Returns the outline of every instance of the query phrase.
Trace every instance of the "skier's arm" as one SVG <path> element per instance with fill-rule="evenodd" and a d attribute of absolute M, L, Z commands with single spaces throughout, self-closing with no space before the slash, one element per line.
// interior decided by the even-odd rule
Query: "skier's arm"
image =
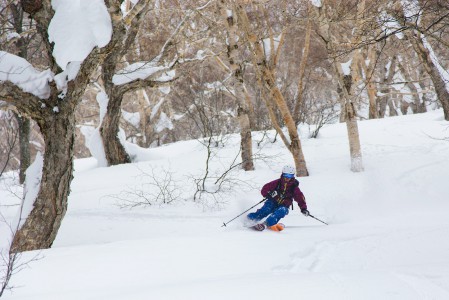
<path fill-rule="evenodd" d="M 278 185 L 278 179 L 273 181 L 272 181 L 266 184 L 262 187 L 261 193 L 264 198 L 268 197 L 270 192 L 275 191 Z"/>
<path fill-rule="evenodd" d="M 307 210 L 307 206 L 304 194 L 301 191 L 297 186 L 294 190 L 294 201 L 296 201 L 301 210 Z"/>

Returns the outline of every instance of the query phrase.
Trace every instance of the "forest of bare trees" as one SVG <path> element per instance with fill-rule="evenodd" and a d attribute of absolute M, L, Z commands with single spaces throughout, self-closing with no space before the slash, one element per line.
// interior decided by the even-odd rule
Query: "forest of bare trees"
<path fill-rule="evenodd" d="M 292 154 L 298 176 L 310 176 L 297 127 L 304 124 L 312 125 L 311 137 L 319 137 L 319 129 L 327 123 L 346 122 L 352 172 L 363 171 L 362 149 L 357 124 L 364 120 L 416 113 L 442 108 L 445 120 L 449 120 L 449 3 L 442 0 L 371 1 L 367 0 L 212 0 L 208 1 L 148 0 L 133 1 L 105 0 L 112 23 L 112 38 L 105 47 L 96 47 L 80 65 L 77 76 L 69 81 L 62 101 L 57 85 L 50 83 L 50 95 L 43 99 L 23 90 L 0 74 L 0 172 L 20 170 L 20 183 L 24 183 L 25 171 L 38 151 L 43 153 L 43 171 L 40 189 L 32 212 L 14 238 L 12 252 L 51 247 L 66 211 L 74 159 L 94 155 L 89 149 L 89 138 L 97 133 L 101 138 L 106 166 L 131 162 L 133 158 L 126 150 L 125 141 L 146 148 L 184 140 L 239 133 L 241 137 L 241 167 L 245 170 L 254 170 L 251 132 L 274 129 Z M 25 59 L 37 70 L 51 70 L 55 75 L 63 71 L 52 56 L 54 44 L 48 40 L 48 26 L 54 14 L 50 0 L 2 0 L 0 8 L 0 64 L 9 54 Z M 158 70 L 145 78 L 126 76 L 148 65 Z M 100 101 L 109 99 L 104 110 Z M 118 82 L 119 75 L 129 79 Z M 139 68 L 128 68 L 141 63 Z"/>

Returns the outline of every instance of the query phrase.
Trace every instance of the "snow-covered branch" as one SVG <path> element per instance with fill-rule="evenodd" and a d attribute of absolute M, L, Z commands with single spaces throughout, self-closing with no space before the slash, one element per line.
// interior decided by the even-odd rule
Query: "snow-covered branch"
<path fill-rule="evenodd" d="M 50 93 L 50 89 L 48 82 L 53 81 L 53 73 L 48 69 L 40 72 L 33 67 L 29 62 L 22 58 L 12 54 L 0 50 L 0 82 L 4 82 L 8 81 L 18 86 L 24 91 L 32 94 L 42 99 L 48 98 Z"/>
<path fill-rule="evenodd" d="M 16 85 L 10 82 L 6 81 L 7 82 L 0 82 L 0 99 L 15 106 L 21 111 L 29 115 L 34 114 L 34 115 L 38 114 L 38 113 L 41 108 L 42 103 L 39 98 L 29 93 L 25 92 L 20 88 Z"/>
<path fill-rule="evenodd" d="M 53 56 L 60 67 L 65 70 L 69 62 L 83 61 L 95 47 L 104 47 L 109 43 L 112 33 L 111 18 L 105 5 L 103 0 L 92 0 L 88 1 L 52 1 L 55 12 L 54 16 L 51 21 L 48 28 L 49 42 L 54 42 Z"/>

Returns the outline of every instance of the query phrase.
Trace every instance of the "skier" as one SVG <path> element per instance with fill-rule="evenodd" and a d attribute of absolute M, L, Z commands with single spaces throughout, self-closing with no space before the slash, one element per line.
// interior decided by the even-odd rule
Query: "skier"
<path fill-rule="evenodd" d="M 255 212 L 249 213 L 246 217 L 253 222 L 257 222 L 268 216 L 264 223 L 254 225 L 253 228 L 257 230 L 263 230 L 267 227 L 272 230 L 277 231 L 282 231 L 285 227 L 282 223 L 278 223 L 280 219 L 286 216 L 289 212 L 289 208 L 292 204 L 293 200 L 297 202 L 304 216 L 309 216 L 309 211 L 307 210 L 307 206 L 304 195 L 298 187 L 299 183 L 295 178 L 295 168 L 288 165 L 283 167 L 281 177 L 264 185 L 261 191 L 262 196 L 267 199 L 262 207 Z"/>

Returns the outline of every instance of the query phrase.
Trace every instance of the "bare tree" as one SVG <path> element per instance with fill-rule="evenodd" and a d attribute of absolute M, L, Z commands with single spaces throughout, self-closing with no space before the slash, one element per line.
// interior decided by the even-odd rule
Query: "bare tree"
<path fill-rule="evenodd" d="M 333 31 L 331 19 L 331 10 L 337 8 L 331 4 L 336 5 L 336 3 L 323 2 L 322 7 L 316 7 L 316 11 L 319 24 L 319 33 L 322 39 L 325 43 L 328 54 L 332 61 L 340 92 L 342 114 L 346 124 L 350 149 L 351 165 L 352 172 L 360 172 L 364 170 L 363 165 L 357 120 L 357 113 L 354 101 L 356 95 L 354 94 L 355 84 L 358 78 L 357 61 L 359 59 L 360 51 L 354 49 L 350 54 L 349 63 L 343 64 L 337 60 L 339 51 L 336 44 L 339 40 Z M 365 7 L 365 0 L 359 2 L 355 15 L 356 25 L 356 30 L 359 30 L 362 23 L 361 15 L 364 11 Z"/>
<path fill-rule="evenodd" d="M 124 65 L 122 61 L 129 48 L 137 36 L 140 25 L 149 9 L 150 9 L 149 1 L 142 1 L 132 6 L 132 11 L 135 11 L 132 23 L 126 19 L 133 13 L 126 14 L 126 18 L 114 25 L 121 29 L 117 31 L 117 36 L 113 35 L 113 39 L 117 39 L 121 41 L 105 60 L 102 66 L 102 81 L 105 86 L 105 92 L 108 96 L 108 105 L 107 110 L 100 128 L 105 154 L 109 165 L 113 165 L 117 164 L 131 162 L 130 158 L 118 136 L 122 102 L 125 93 L 138 90 L 145 87 L 154 88 L 165 85 L 174 80 L 173 76 L 174 70 L 179 64 L 183 64 L 201 60 L 201 58 L 192 58 L 180 57 L 176 54 L 170 56 L 169 53 L 177 45 L 176 38 L 186 23 L 194 13 L 207 7 L 207 5 L 197 8 L 187 9 L 185 15 L 179 14 L 180 20 L 166 39 L 159 52 L 153 59 L 134 63 L 120 70 L 120 66 Z M 136 72 L 146 73 L 145 77 L 141 75 L 134 76 Z M 117 79 L 119 77 L 127 77 L 127 80 Z"/>
<path fill-rule="evenodd" d="M 423 67 L 429 75 L 439 101 L 444 111 L 445 120 L 449 120 L 449 84 L 447 83 L 449 76 L 447 72 L 442 66 L 437 54 L 432 45 L 432 41 L 449 49 L 449 43 L 447 43 L 447 21 L 449 14 L 449 7 L 437 1 L 427 1 L 408 0 L 404 1 L 396 1 L 386 6 L 388 12 L 396 23 L 396 30 L 392 33 L 402 32 L 406 40 L 412 47 Z"/>
<path fill-rule="evenodd" d="M 174 172 L 168 170 L 151 168 L 151 172 L 147 172 L 139 168 L 140 174 L 136 177 L 136 182 L 141 182 L 140 186 L 129 187 L 118 194 L 107 196 L 117 200 L 117 205 L 121 208 L 132 208 L 144 206 L 163 205 L 168 205 L 183 199 L 180 184 L 174 179 Z"/>
<path fill-rule="evenodd" d="M 127 17 L 123 17 L 113 20 L 115 30 L 113 32 L 111 39 L 114 43 L 114 48 L 104 60 L 102 66 L 102 73 L 101 77 L 104 85 L 104 90 L 108 97 L 107 110 L 100 127 L 100 131 L 103 143 L 104 151 L 108 165 L 113 165 L 132 162 L 124 147 L 120 141 L 118 136 L 121 113 L 121 105 L 124 94 L 132 88 L 130 84 L 120 85 L 113 84 L 113 76 L 118 72 L 119 64 L 128 49 L 129 45 L 133 43 L 138 31 L 141 22 L 150 7 L 150 1 L 139 1 L 128 14 Z M 134 88 L 139 87 L 142 83 L 138 82 Z"/>
<path fill-rule="evenodd" d="M 378 116 L 381 118 L 385 117 L 387 105 L 391 104 L 391 94 L 390 96 L 391 89 L 391 85 L 393 81 L 393 78 L 396 72 L 396 67 L 398 56 L 393 54 L 393 57 L 383 64 L 381 68 L 380 75 L 379 90 L 381 94 L 378 100 L 377 104 Z M 390 116 L 395 115 L 396 111 L 394 109 L 390 109 Z"/>
<path fill-rule="evenodd" d="M 297 95 L 293 112 L 293 116 L 297 125 L 299 123 L 300 115 L 300 109 L 303 103 L 304 94 L 305 90 L 304 88 L 305 84 L 304 85 L 305 78 L 307 61 L 309 57 L 310 45 L 311 36 L 312 30 L 312 19 L 310 15 L 311 9 L 311 4 L 309 1 L 307 12 L 308 10 L 307 23 L 306 28 L 304 45 L 301 58 L 299 69 L 298 84 L 298 88 Z"/>
<path fill-rule="evenodd" d="M 247 42 L 252 54 L 253 66 L 256 74 L 257 80 L 268 102 L 267 107 L 269 111 L 270 118 L 274 126 L 277 130 L 285 144 L 291 153 L 295 163 L 297 176 L 309 176 L 296 124 L 290 111 L 286 101 L 276 83 L 275 68 L 279 54 L 275 52 L 281 48 L 274 47 L 274 38 L 271 34 L 270 43 L 270 49 L 264 49 L 263 42 L 257 35 L 252 28 L 245 7 L 242 3 L 236 2 L 234 6 L 239 18 L 239 23 L 240 30 L 244 33 L 245 41 Z M 287 128 L 290 140 L 288 141 L 284 136 L 279 126 L 275 125 L 277 122 L 273 110 L 274 106 L 278 109 Z M 278 43 L 282 44 L 283 40 L 283 33 L 281 33 Z M 266 53 L 270 53 L 268 60 Z"/>
<path fill-rule="evenodd" d="M 449 84 L 444 77 L 449 78 L 449 73 L 444 69 L 442 67 L 431 45 L 424 34 L 415 29 L 416 30 L 406 31 L 405 35 L 412 45 L 413 49 L 416 53 L 422 63 L 424 68 L 431 78 L 436 93 L 444 111 L 445 120 L 449 120 Z M 403 12 L 399 11 L 400 20 L 405 23 L 417 23 L 412 19 L 416 17 L 419 21 L 420 16 L 414 14 L 412 18 L 410 16 L 406 16 Z M 415 9 L 420 10 L 419 6 L 414 8 Z M 404 9 L 407 9 L 404 3 Z"/>
<path fill-rule="evenodd" d="M 40 189 L 34 202 L 34 206 L 27 219 L 15 236 L 11 250 L 13 252 L 47 248 L 52 245 L 67 209 L 67 201 L 73 176 L 73 153 L 75 126 L 75 111 L 80 102 L 86 88 L 89 83 L 91 74 L 111 52 L 121 40 L 115 37 L 103 48 L 94 48 L 82 63 L 76 77 L 68 83 L 63 102 L 61 99 L 61 92 L 53 81 L 48 85 L 49 93 L 42 98 L 34 94 L 23 91 L 20 87 L 9 81 L 0 82 L 0 98 L 14 106 L 19 112 L 32 118 L 38 125 L 45 141 L 45 152 Z M 50 1 L 39 1 L 36 7 L 27 6 L 30 2 L 22 2 L 24 10 L 37 22 L 37 30 L 40 34 L 46 50 L 46 64 L 51 72 L 55 74 L 61 73 L 61 68 L 57 65 L 52 53 L 54 44 L 49 42 L 48 35 L 48 28 L 54 13 Z M 119 1 L 107 0 L 105 4 L 112 20 L 112 30 L 115 31 L 121 28 L 116 24 L 122 21 L 122 16 Z M 131 23 L 135 14 L 131 13 L 127 15 L 127 20 Z"/>
<path fill-rule="evenodd" d="M 0 251 L 0 299 L 6 291 L 12 290 L 15 286 L 11 286 L 11 280 L 14 275 L 25 269 L 29 267 L 30 263 L 40 260 L 42 257 L 39 253 L 29 259 L 24 260 L 21 252 L 11 252 L 5 247 L 6 251 Z"/>
<path fill-rule="evenodd" d="M 227 55 L 230 67 L 232 73 L 231 86 L 238 104 L 237 113 L 240 126 L 241 146 L 242 167 L 245 171 L 254 170 L 254 165 L 252 155 L 252 148 L 251 125 L 249 107 L 246 98 L 246 91 L 243 73 L 243 63 L 241 59 L 241 54 L 239 50 L 238 39 L 239 41 L 237 22 L 235 18 L 235 12 L 226 0 L 219 0 L 223 17 L 226 21 L 227 35 Z"/>

